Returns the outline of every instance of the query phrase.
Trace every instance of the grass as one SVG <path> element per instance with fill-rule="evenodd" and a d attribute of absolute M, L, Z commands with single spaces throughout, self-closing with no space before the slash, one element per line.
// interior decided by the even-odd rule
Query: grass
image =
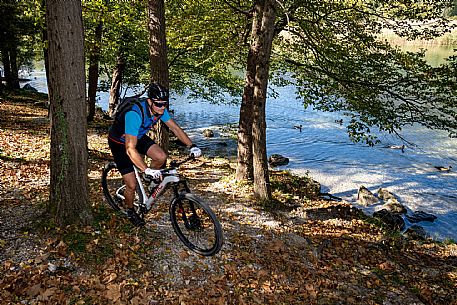
<path fill-rule="evenodd" d="M 91 240 L 91 236 L 88 234 L 77 231 L 75 232 L 68 232 L 70 233 L 64 235 L 63 237 L 63 241 L 68 245 L 68 249 L 72 252 L 77 253 L 83 253 L 86 251 L 86 247 Z"/>

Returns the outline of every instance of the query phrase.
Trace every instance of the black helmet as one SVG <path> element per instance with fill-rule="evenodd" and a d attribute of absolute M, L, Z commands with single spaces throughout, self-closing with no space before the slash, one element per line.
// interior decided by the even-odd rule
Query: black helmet
<path fill-rule="evenodd" d="M 149 86 L 147 94 L 150 99 L 157 100 L 168 101 L 169 99 L 169 90 L 160 85 L 156 83 L 153 83 Z"/>

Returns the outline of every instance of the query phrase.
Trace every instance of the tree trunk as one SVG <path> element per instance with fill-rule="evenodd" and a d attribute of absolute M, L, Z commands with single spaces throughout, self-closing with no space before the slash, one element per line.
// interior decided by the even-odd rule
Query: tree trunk
<path fill-rule="evenodd" d="M 121 85 L 122 81 L 123 73 L 125 68 L 125 64 L 123 56 L 120 54 L 117 58 L 117 64 L 115 69 L 113 70 L 111 86 L 110 90 L 109 105 L 108 114 L 111 115 L 113 114 L 116 107 L 119 101 Z"/>
<path fill-rule="evenodd" d="M 49 72 L 49 47 L 47 41 L 48 41 L 46 25 L 45 27 L 42 31 L 43 53 L 44 62 L 46 79 L 47 88 L 50 88 L 50 86 L 49 79 L 50 81 Z M 42 7 L 45 8 L 45 2 L 46 1 L 42 0 Z M 50 119 L 50 107 L 48 107 L 48 116 Z M 50 104 L 49 95 L 48 96 L 48 100 L 50 106 Z M 46 19 L 45 22 L 46 24 Z"/>
<path fill-rule="evenodd" d="M 12 81 L 8 81 L 11 79 L 11 68 L 9 56 L 9 52 L 7 48 L 2 48 L 2 54 L 3 72 L 3 76 L 6 83 L 6 86 L 9 87 L 8 83 Z"/>
<path fill-rule="evenodd" d="M 46 0 L 46 12 L 49 54 L 49 87 L 51 122 L 51 187 L 49 208 L 59 225 L 74 224 L 89 224 L 92 220 L 88 197 L 87 165 L 88 161 L 87 148 L 87 130 L 85 89 L 84 44 L 81 1 L 77 0 L 70 1 Z"/>
<path fill-rule="evenodd" d="M 49 48 L 47 45 L 48 38 L 47 37 L 47 31 L 45 28 L 42 33 L 42 37 L 44 45 L 45 45 L 43 48 L 43 52 L 45 71 L 46 79 L 48 88 L 50 87 L 49 80 L 50 79 L 49 74 L 49 58 L 48 53 Z"/>
<path fill-rule="evenodd" d="M 269 65 L 271 53 L 272 43 L 274 35 L 274 26 L 276 15 L 276 9 L 277 5 L 275 0 L 267 0 L 257 3 L 256 8 L 261 16 L 261 25 L 259 31 L 256 36 L 254 44 L 258 44 L 258 52 L 256 60 L 256 72 L 254 80 L 253 109 L 253 126 L 252 130 L 253 144 L 254 191 L 256 197 L 262 200 L 271 200 L 271 194 L 269 180 L 268 166 L 266 146 L 266 126 L 265 109 L 269 72 Z"/>
<path fill-rule="evenodd" d="M 2 48 L 2 60 L 4 68 L 4 78 L 6 83 L 6 87 L 10 89 L 18 89 L 20 88 L 18 76 L 17 57 L 17 53 L 14 49 L 15 47 L 8 48 Z"/>
<path fill-rule="evenodd" d="M 149 41 L 150 65 L 150 79 L 151 83 L 157 83 L 169 89 L 169 78 L 166 41 L 165 26 L 165 9 L 164 0 L 148 0 L 148 19 Z M 154 135 L 156 141 L 161 148 L 166 152 L 168 152 L 169 146 L 169 135 L 167 126 L 160 121 L 157 125 Z"/>
<path fill-rule="evenodd" d="M 19 89 L 18 69 L 17 64 L 17 53 L 19 41 L 18 38 L 18 33 L 20 25 L 18 6 L 15 0 L 3 0 L 0 6 L 0 15 L 2 19 L 2 23 L 0 26 L 0 45 L 3 65 L 4 67 L 4 78 L 6 82 L 6 87 L 10 89 Z"/>
<path fill-rule="evenodd" d="M 9 52 L 10 56 L 11 77 L 10 82 L 10 88 L 14 89 L 18 89 L 20 88 L 18 71 L 17 58 L 17 46 L 12 46 L 12 47 Z"/>
<path fill-rule="evenodd" d="M 87 118 L 89 122 L 93 121 L 95 115 L 96 101 L 96 96 L 98 84 L 99 66 L 100 49 L 101 45 L 102 33 L 103 25 L 102 27 L 102 22 L 99 22 L 95 31 L 95 44 L 89 56 L 88 82 L 88 96 L 87 100 L 88 108 L 88 114 Z"/>
<path fill-rule="evenodd" d="M 251 42 L 248 54 L 245 81 L 245 85 L 240 109 L 239 126 L 237 139 L 238 143 L 237 157 L 236 180 L 240 181 L 245 180 L 253 180 L 253 165 L 252 142 L 253 103 L 254 85 L 254 79 L 256 72 L 256 67 L 255 58 L 258 53 L 258 44 L 253 43 L 259 29 L 261 16 L 259 16 L 257 11 L 254 11 L 251 33 Z"/>

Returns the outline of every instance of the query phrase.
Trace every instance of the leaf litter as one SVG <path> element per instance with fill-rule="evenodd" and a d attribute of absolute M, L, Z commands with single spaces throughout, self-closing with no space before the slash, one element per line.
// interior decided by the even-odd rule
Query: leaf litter
<path fill-rule="evenodd" d="M 251 186 L 233 181 L 235 164 L 224 158 L 204 158 L 183 166 L 183 171 L 195 193 L 209 202 L 221 221 L 225 236 L 225 243 L 220 253 L 213 257 L 203 258 L 186 249 L 176 237 L 169 221 L 167 206 L 170 195 L 166 194 L 147 216 L 147 225 L 140 229 L 132 227 L 127 220 L 110 210 L 103 198 L 100 183 L 101 168 L 111 158 L 106 141 L 107 122 L 97 119 L 88 130 L 90 200 L 96 220 L 94 226 L 81 228 L 75 227 L 57 228 L 45 212 L 49 193 L 49 123 L 46 109 L 29 102 L 11 96 L 0 100 L 0 208 L 0 303 L 5 304 L 457 304 L 457 247 L 455 243 L 421 242 L 407 240 L 397 233 L 387 231 L 348 204 L 303 197 L 299 182 L 295 187 L 281 185 L 281 180 L 290 182 L 290 177 L 275 174 L 276 180 L 275 201 L 267 206 L 259 204 L 252 196 Z M 179 152 L 174 152 L 172 157 L 180 157 Z"/>

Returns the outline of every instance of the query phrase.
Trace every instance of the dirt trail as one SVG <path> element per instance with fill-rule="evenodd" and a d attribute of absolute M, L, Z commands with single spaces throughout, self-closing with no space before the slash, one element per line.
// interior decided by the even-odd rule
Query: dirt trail
<path fill-rule="evenodd" d="M 187 250 L 175 236 L 168 218 L 168 194 L 163 197 L 156 208 L 147 215 L 147 225 L 143 228 L 134 228 L 124 219 L 110 210 L 101 195 L 100 178 L 101 169 L 110 156 L 106 143 L 106 123 L 100 121 L 91 125 L 88 136 L 90 160 L 89 183 L 91 200 L 96 221 L 92 228 L 57 228 L 42 215 L 48 194 L 49 158 L 49 127 L 45 109 L 33 105 L 29 100 L 12 102 L 4 97 L 0 102 L 0 250 L 0 303 L 5 304 L 457 304 L 457 245 L 408 241 L 399 235 L 383 231 L 374 222 L 346 204 L 318 200 L 301 203 L 294 209 L 281 209 L 277 206 L 262 208 L 251 196 L 250 187 L 233 182 L 234 164 L 223 158 L 200 159 L 181 168 L 195 193 L 209 203 L 221 220 L 225 236 L 225 243 L 221 252 L 214 257 L 203 258 Z"/>

